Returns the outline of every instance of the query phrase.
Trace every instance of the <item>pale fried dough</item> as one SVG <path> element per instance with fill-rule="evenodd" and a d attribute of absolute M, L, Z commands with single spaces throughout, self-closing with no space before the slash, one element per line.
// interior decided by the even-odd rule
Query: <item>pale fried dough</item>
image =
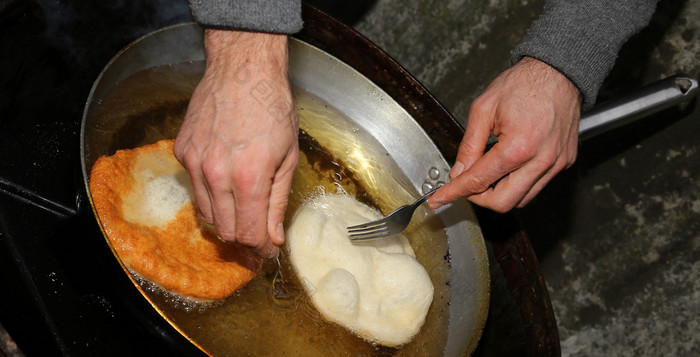
<path fill-rule="evenodd" d="M 173 155 L 173 140 L 163 140 L 156 143 L 129 150 L 121 150 L 111 156 L 99 158 L 92 168 L 90 180 L 90 189 L 95 208 L 105 232 L 118 255 L 127 267 L 146 279 L 159 285 L 166 290 L 188 297 L 203 300 L 215 300 L 229 296 L 253 279 L 262 262 L 245 246 L 221 242 L 214 232 L 199 222 L 193 200 L 191 184 L 187 173 Z"/>
<path fill-rule="evenodd" d="M 290 259 L 312 301 L 324 317 L 345 327 L 367 340 L 391 347 L 403 345 L 415 336 L 423 325 L 433 298 L 434 288 L 426 270 L 418 261 L 407 239 L 401 235 L 394 235 L 383 239 L 353 244 L 347 236 L 347 227 L 381 218 L 381 213 L 344 194 L 323 194 L 305 203 L 296 212 L 287 234 L 287 243 Z"/>

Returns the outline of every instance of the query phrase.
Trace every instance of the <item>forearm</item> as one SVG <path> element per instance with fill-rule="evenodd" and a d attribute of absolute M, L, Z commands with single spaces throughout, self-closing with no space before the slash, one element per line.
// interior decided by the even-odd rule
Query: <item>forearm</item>
<path fill-rule="evenodd" d="M 287 35 L 269 33 L 207 29 L 204 36 L 204 41 L 207 57 L 207 69 L 223 72 L 218 74 L 230 76 L 238 76 L 237 81 L 244 81 L 252 74 L 244 72 L 254 69 L 263 71 L 268 74 L 282 75 L 286 76 L 288 60 Z"/>
<path fill-rule="evenodd" d="M 619 50 L 627 39 L 647 25 L 654 11 L 658 0 L 549 0 L 545 6 L 543 13 L 532 25 L 524 39 L 514 50 L 512 54 L 513 62 L 517 62 L 524 56 L 534 57 L 557 69 L 571 80 L 583 96 L 583 109 L 587 110 L 594 104 L 600 87 L 614 64 Z"/>

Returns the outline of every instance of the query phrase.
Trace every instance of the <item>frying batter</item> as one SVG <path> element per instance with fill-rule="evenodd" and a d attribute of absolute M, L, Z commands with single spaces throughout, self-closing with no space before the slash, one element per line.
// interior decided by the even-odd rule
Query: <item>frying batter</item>
<path fill-rule="evenodd" d="M 221 242 L 214 232 L 199 222 L 193 201 L 193 195 L 189 176 L 173 155 L 173 140 L 165 140 L 130 150 L 121 150 L 112 156 L 99 158 L 91 170 L 90 189 L 95 207 L 103 227 L 114 248 L 127 267 L 146 279 L 161 286 L 166 290 L 188 297 L 200 300 L 215 300 L 229 296 L 252 279 L 262 263 L 249 249 L 239 245 Z"/>
<path fill-rule="evenodd" d="M 421 329 L 433 297 L 433 285 L 423 266 L 415 259 L 415 255 L 407 239 L 401 235 L 359 244 L 351 244 L 345 227 L 381 218 L 380 213 L 345 194 L 321 194 L 300 207 L 294 216 L 287 235 L 287 243 L 290 259 L 314 304 L 326 318 L 342 325 L 365 339 L 387 346 L 397 346 L 407 343 Z"/>

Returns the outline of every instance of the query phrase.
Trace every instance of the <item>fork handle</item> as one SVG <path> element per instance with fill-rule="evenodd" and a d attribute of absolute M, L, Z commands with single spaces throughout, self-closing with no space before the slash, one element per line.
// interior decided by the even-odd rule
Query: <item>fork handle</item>
<path fill-rule="evenodd" d="M 415 208 L 422 204 L 426 199 L 440 188 L 441 187 L 436 187 L 426 193 L 417 200 L 411 205 L 414 209 Z"/>

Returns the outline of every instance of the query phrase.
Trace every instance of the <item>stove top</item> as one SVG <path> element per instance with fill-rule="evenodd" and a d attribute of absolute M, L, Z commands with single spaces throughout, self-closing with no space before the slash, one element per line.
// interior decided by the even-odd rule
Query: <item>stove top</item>
<path fill-rule="evenodd" d="M 186 1 L 140 0 L 120 2 L 38 1 L 13 0 L 0 5 L 0 122 L 0 325 L 26 355 L 136 355 L 146 354 L 189 355 L 199 353 L 157 314 L 140 295 L 113 258 L 86 202 L 80 168 L 79 141 L 82 112 L 92 84 L 111 57 L 137 37 L 161 27 L 190 20 Z"/>

